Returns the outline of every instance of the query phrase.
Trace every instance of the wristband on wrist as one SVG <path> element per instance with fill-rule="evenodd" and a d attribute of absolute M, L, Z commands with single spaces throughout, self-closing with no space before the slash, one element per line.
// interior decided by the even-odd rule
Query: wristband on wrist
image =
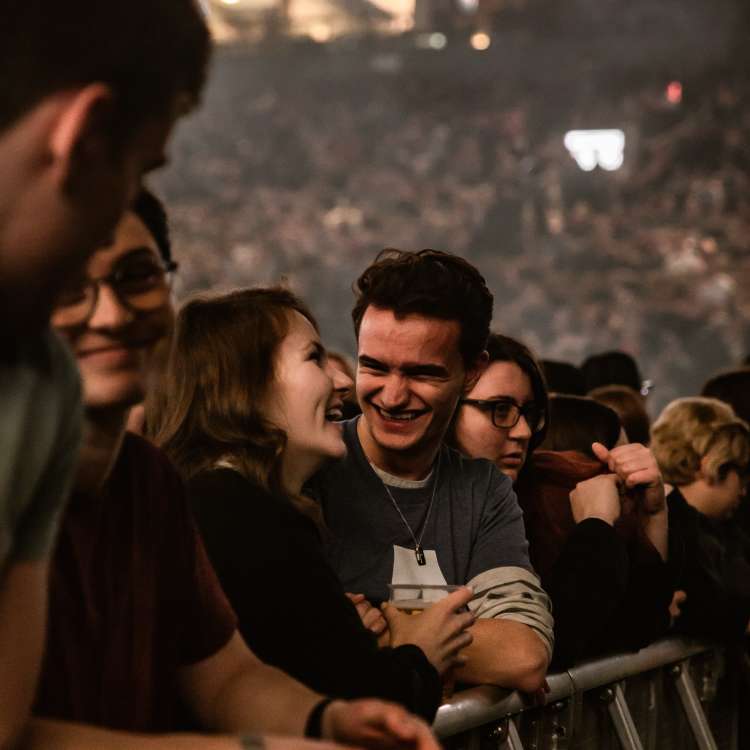
<path fill-rule="evenodd" d="M 265 746 L 265 741 L 263 736 L 249 733 L 246 733 L 238 736 L 239 746 L 242 750 L 264 750 Z"/>
<path fill-rule="evenodd" d="M 333 702 L 334 698 L 324 698 L 313 707 L 307 719 L 305 727 L 304 736 L 311 739 L 321 739 L 322 735 L 322 719 L 325 709 Z"/>

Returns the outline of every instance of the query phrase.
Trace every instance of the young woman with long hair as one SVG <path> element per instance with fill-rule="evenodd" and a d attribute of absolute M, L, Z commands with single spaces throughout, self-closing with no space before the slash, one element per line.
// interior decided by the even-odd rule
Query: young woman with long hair
<path fill-rule="evenodd" d="M 389 648 L 379 648 L 374 635 L 363 624 L 378 618 L 380 613 L 356 599 L 361 617 L 325 559 L 319 506 L 303 495 L 306 481 L 327 461 L 342 457 L 346 451 L 339 424 L 343 394 L 352 381 L 329 365 L 314 318 L 304 304 L 285 288 L 258 288 L 192 299 L 179 312 L 170 356 L 162 383 L 166 397 L 154 401 L 161 406 L 152 423 L 157 425 L 156 439 L 184 474 L 203 539 L 223 586 L 238 615 L 241 632 L 258 655 L 316 689 L 338 696 L 378 696 L 396 701 L 431 719 L 442 697 L 439 677 L 458 662 L 460 649 L 470 643 L 471 614 L 459 611 L 472 595 L 467 588 L 453 593 L 418 617 L 389 633 Z"/>

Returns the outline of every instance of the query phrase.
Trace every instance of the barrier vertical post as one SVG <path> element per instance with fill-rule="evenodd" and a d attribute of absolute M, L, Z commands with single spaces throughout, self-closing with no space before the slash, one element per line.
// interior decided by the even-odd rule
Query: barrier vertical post
<path fill-rule="evenodd" d="M 627 704 L 621 684 L 617 683 L 612 687 L 606 688 L 601 697 L 608 705 L 608 710 L 619 740 L 623 750 L 643 750 L 642 744 Z"/>
<path fill-rule="evenodd" d="M 508 718 L 489 732 L 488 738 L 496 742 L 498 750 L 524 750 L 522 742 L 515 723 L 512 718 Z"/>
<path fill-rule="evenodd" d="M 676 688 L 682 705 L 686 715 L 699 750 L 717 750 L 717 746 L 707 720 L 688 669 L 689 661 L 685 661 L 680 664 L 673 666 L 670 672 L 675 681 Z"/>

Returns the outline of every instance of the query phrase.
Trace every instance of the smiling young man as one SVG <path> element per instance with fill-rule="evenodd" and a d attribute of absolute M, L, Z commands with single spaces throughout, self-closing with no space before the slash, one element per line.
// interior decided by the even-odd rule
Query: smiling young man
<path fill-rule="evenodd" d="M 191 0 L 136 0 L 120 3 L 97 0 L 0 0 L 0 67 L 4 72 L 0 95 L 0 407 L 0 587 L 0 747 L 8 747 L 22 729 L 33 696 L 41 655 L 45 617 L 47 564 L 61 510 L 68 493 L 80 437 L 80 383 L 69 353 L 47 327 L 57 293 L 96 248 L 109 238 L 119 216 L 136 191 L 143 173 L 164 160 L 165 141 L 176 117 L 199 97 L 210 45 L 203 17 Z"/>
<path fill-rule="evenodd" d="M 235 616 L 223 593 L 200 541 L 180 479 L 165 455 L 143 438 L 125 432 L 129 408 L 143 399 L 155 346 L 170 328 L 172 313 L 167 272 L 157 242 L 138 210 L 145 202 L 139 199 L 117 226 L 113 243 L 93 253 L 83 276 L 65 288 L 52 315 L 52 323 L 68 341 L 81 369 L 87 425 L 80 465 L 71 501 L 63 517 L 50 578 L 50 619 L 44 665 L 25 747 L 78 749 L 199 748 L 206 750 L 238 750 L 266 745 L 268 750 L 317 749 L 300 738 L 303 734 L 363 746 L 437 750 L 427 726 L 397 706 L 375 701 L 330 701 L 256 658 L 237 633 Z M 184 706 L 207 735 L 170 733 L 184 724 Z"/>
<path fill-rule="evenodd" d="M 388 584 L 466 584 L 473 587 L 476 595 L 470 606 L 480 618 L 471 630 L 475 642 L 465 650 L 466 663 L 456 675 L 459 680 L 535 691 L 542 685 L 552 649 L 552 621 L 549 602 L 530 565 L 522 518 L 510 481 L 488 461 L 467 459 L 442 444 L 460 397 L 471 388 L 486 365 L 486 346 L 494 300 L 478 270 L 456 255 L 430 250 L 412 253 L 386 249 L 360 277 L 355 286 L 357 299 L 352 315 L 358 340 L 357 393 L 363 415 L 345 424 L 348 457 L 328 467 L 315 479 L 312 489 L 323 505 L 326 521 L 334 536 L 329 556 L 347 590 L 379 603 L 388 598 Z M 419 618 L 410 618 L 389 607 L 384 610 L 390 628 L 419 628 Z"/>

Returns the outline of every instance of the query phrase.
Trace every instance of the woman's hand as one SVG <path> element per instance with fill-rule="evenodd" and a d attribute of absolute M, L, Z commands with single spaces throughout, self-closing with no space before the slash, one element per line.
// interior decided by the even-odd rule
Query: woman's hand
<path fill-rule="evenodd" d="M 357 611 L 364 626 L 378 637 L 382 636 L 386 633 L 388 626 L 381 612 L 377 608 L 372 606 L 363 593 L 357 594 L 347 593 L 346 595 L 353 603 Z"/>
<path fill-rule="evenodd" d="M 613 474 L 606 474 L 597 476 L 578 483 L 569 496 L 573 518 L 577 524 L 589 518 L 598 518 L 612 526 L 621 515 L 621 503 L 617 483 L 617 477 Z"/>
<path fill-rule="evenodd" d="M 628 495 L 636 495 L 637 507 L 648 515 L 659 513 L 665 510 L 666 504 L 663 480 L 655 458 L 650 449 L 638 443 L 626 444 L 610 450 L 600 443 L 592 443 L 592 450 L 599 460 L 608 466 L 609 470 L 618 477 Z"/>
<path fill-rule="evenodd" d="M 459 666 L 463 663 L 459 652 L 473 641 L 472 635 L 467 630 L 475 621 L 475 615 L 464 609 L 473 596 L 471 589 L 462 587 L 429 607 L 418 615 L 410 615 L 387 603 L 381 608 L 391 634 L 390 645 L 394 647 L 406 644 L 413 644 L 418 646 L 441 675 L 445 675 L 452 667 Z"/>

